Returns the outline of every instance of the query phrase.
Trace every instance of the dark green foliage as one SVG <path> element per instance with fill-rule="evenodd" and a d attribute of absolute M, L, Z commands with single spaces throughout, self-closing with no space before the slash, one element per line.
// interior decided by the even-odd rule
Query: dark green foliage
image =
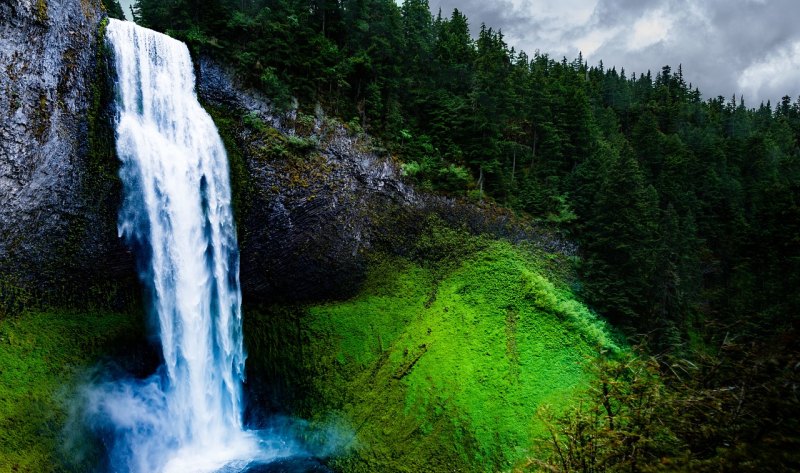
<path fill-rule="evenodd" d="M 656 270 L 653 258 L 658 228 L 658 194 L 652 186 L 647 184 L 630 147 L 626 146 L 620 151 L 606 145 L 587 160 L 577 174 L 581 180 L 580 191 L 586 194 L 579 202 L 578 209 L 586 257 L 583 269 L 588 297 L 597 303 L 600 309 L 618 323 L 632 323 L 640 315 L 645 315 L 650 307 L 647 292 L 651 285 L 651 278 Z"/>
<path fill-rule="evenodd" d="M 669 410 L 674 401 L 660 379 L 658 362 L 651 358 L 639 358 L 628 352 L 599 354 L 590 364 L 592 375 L 590 386 L 574 408 L 565 415 L 559 417 L 546 409 L 540 409 L 538 416 L 547 426 L 550 437 L 543 447 L 543 459 L 532 459 L 525 465 L 535 471 L 541 470 L 582 472 L 649 471 L 665 460 L 674 461 L 675 457 L 681 458 L 685 448 L 669 426 L 675 415 Z"/>
<path fill-rule="evenodd" d="M 457 9 L 450 16 L 430 15 L 427 0 L 406 0 L 400 7 L 393 0 L 212 0 L 137 1 L 140 22 L 189 41 L 194 51 L 210 54 L 236 67 L 249 83 L 271 95 L 278 110 L 292 106 L 294 97 L 301 113 L 320 105 L 358 132 L 362 130 L 381 140 L 381 146 L 400 159 L 407 179 L 424 189 L 496 203 L 557 225 L 580 245 L 582 281 L 578 295 L 631 334 L 650 334 L 654 351 L 700 359 L 704 345 L 718 346 L 725 334 L 756 347 L 767 347 L 800 322 L 800 104 L 786 96 L 774 108 L 769 103 L 748 109 L 741 97 L 702 99 L 700 92 L 687 83 L 681 68 L 634 74 L 600 65 L 589 67 L 582 58 L 556 60 L 538 52 L 531 57 L 508 46 L 502 34 L 486 25 L 471 39 L 467 19 Z M 311 144 L 266 138 L 264 156 L 302 153 Z M 730 363 L 729 352 L 719 351 L 720 363 Z M 719 390 L 729 381 L 716 379 Z"/>
<path fill-rule="evenodd" d="M 102 0 L 102 4 L 106 11 L 109 17 L 119 19 L 125 19 L 125 15 L 121 6 L 118 0 Z"/>
<path fill-rule="evenodd" d="M 797 366 L 800 359 L 796 331 L 791 331 L 767 347 L 757 347 L 727 339 L 723 341 L 718 354 L 697 356 L 693 362 L 675 356 L 655 357 L 627 352 L 600 355 L 590 362 L 592 376 L 589 388 L 571 411 L 561 416 L 540 409 L 540 417 L 548 427 L 551 439 L 541 447 L 542 458 L 531 459 L 524 469 L 588 472 L 643 471 L 749 472 L 770 471 L 796 471 L 800 464 L 797 446 L 800 440 L 797 412 L 800 407 L 800 399 L 794 394 L 800 385 Z"/>

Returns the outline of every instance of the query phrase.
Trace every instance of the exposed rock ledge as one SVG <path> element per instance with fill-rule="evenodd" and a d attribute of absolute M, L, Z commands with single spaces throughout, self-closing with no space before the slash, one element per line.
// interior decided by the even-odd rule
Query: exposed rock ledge
<path fill-rule="evenodd" d="M 354 136 L 342 126 L 326 119 L 319 110 L 313 120 L 301 120 L 294 114 L 279 116 L 272 112 L 267 99 L 237 82 L 235 75 L 204 56 L 197 65 L 198 91 L 202 101 L 232 117 L 231 133 L 242 156 L 251 192 L 246 193 L 247 204 L 239 209 L 242 284 L 248 301 L 265 301 L 279 299 L 297 300 L 342 297 L 357 289 L 365 266 L 365 250 L 376 247 L 398 253 L 407 252 L 426 220 L 434 215 L 451 225 L 476 233 L 487 233 L 514 241 L 529 240 L 552 251 L 573 252 L 574 248 L 548 232 L 524 222 L 495 207 L 480 206 L 436 195 L 418 193 L 403 181 L 399 168 L 391 158 L 375 155 L 364 136 Z M 300 158 L 270 152 L 268 135 L 248 126 L 245 117 L 256 117 L 285 136 L 301 137 L 317 145 Z"/>
<path fill-rule="evenodd" d="M 99 136 L 90 134 L 90 119 L 101 120 L 100 116 L 91 117 L 93 100 L 98 99 L 97 39 L 99 25 L 105 16 L 100 0 L 7 0 L 0 3 L 0 154 L 0 282 L 20 285 L 61 298 L 85 298 L 80 289 L 130 273 L 131 259 L 116 239 L 116 209 L 119 195 L 113 153 L 91 153 L 90 136 L 97 142 Z M 113 141 L 106 135 L 105 149 L 113 148 Z M 95 113 L 102 113 L 95 105 Z"/>
<path fill-rule="evenodd" d="M 10 0 L 0 3 L 0 197 L 0 303 L 8 283 L 34 289 L 37 295 L 53 295 L 54 302 L 81 302 L 91 292 L 104 303 L 122 303 L 137 296 L 132 257 L 116 236 L 116 214 L 121 195 L 111 127 L 109 79 L 97 32 L 104 14 L 99 0 Z M 343 127 L 319 114 L 310 121 L 274 114 L 266 97 L 239 84 L 232 73 L 203 57 L 196 66 L 200 99 L 225 119 L 220 128 L 228 138 L 237 194 L 243 289 L 249 302 L 284 300 L 294 301 L 346 296 L 357 289 L 365 268 L 365 250 L 376 248 L 403 254 L 410 249 L 423 221 L 434 214 L 452 226 L 515 240 L 529 240 L 558 251 L 573 250 L 558 239 L 496 208 L 472 205 L 444 197 L 417 193 L 402 180 L 398 167 L 392 158 L 371 153 L 367 137 L 352 135 Z M 299 141 L 305 149 L 286 153 L 268 147 L 277 143 L 294 146 Z M 264 125 L 258 130 L 251 121 L 256 118 Z"/>

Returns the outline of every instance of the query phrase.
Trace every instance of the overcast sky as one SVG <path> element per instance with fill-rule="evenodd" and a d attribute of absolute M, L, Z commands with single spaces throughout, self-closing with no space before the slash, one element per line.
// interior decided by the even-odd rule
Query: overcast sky
<path fill-rule="evenodd" d="M 654 75 L 666 63 L 675 69 L 682 63 L 685 80 L 699 87 L 704 97 L 743 95 L 749 108 L 769 99 L 774 103 L 784 95 L 791 96 L 793 102 L 800 94 L 800 0 L 556 0 L 428 0 L 434 13 L 441 9 L 446 16 L 456 7 L 469 18 L 473 33 L 483 24 L 503 30 L 507 43 L 532 55 L 537 49 L 559 60 L 563 55 L 572 60 L 581 51 L 591 66 L 602 60 L 606 67 L 624 67 L 627 73 L 653 71 Z"/>
<path fill-rule="evenodd" d="M 119 0 L 119 2 L 127 19 L 131 20 L 131 17 L 130 6 L 135 3 L 135 0 Z"/>

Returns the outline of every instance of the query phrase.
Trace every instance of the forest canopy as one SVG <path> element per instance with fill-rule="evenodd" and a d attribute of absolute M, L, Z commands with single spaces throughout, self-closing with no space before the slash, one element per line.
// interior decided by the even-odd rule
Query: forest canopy
<path fill-rule="evenodd" d="M 798 191 L 800 187 L 800 98 L 749 108 L 741 97 L 703 99 L 699 91 L 686 82 L 681 66 L 636 74 L 603 65 L 590 66 L 581 58 L 557 60 L 537 51 L 532 57 L 507 45 L 502 33 L 482 24 L 477 39 L 471 38 L 468 20 L 461 12 L 431 14 L 426 0 L 407 0 L 400 6 L 390 0 L 170 0 L 138 0 L 133 11 L 140 23 L 186 40 L 197 53 L 210 54 L 232 65 L 249 83 L 267 93 L 278 107 L 288 107 L 296 96 L 301 109 L 313 109 L 316 105 L 380 138 L 402 160 L 407 177 L 423 188 L 480 199 L 488 197 L 509 208 L 557 223 L 582 245 L 584 294 L 600 312 L 626 327 L 661 327 L 679 339 L 691 314 L 701 312 L 734 324 L 743 314 L 768 327 L 789 322 L 785 315 L 798 312 L 798 262 L 800 258 Z"/>
<path fill-rule="evenodd" d="M 469 20 L 457 10 L 432 15 L 427 0 L 406 0 L 399 6 L 392 0 L 138 0 L 133 8 L 137 22 L 187 41 L 195 54 L 209 55 L 231 66 L 249 85 L 264 91 L 278 109 L 290 108 L 295 98 L 300 110 L 311 111 L 319 104 L 329 114 L 380 139 L 387 151 L 401 160 L 406 178 L 420 188 L 474 200 L 488 200 L 558 227 L 580 245 L 581 298 L 636 340 L 645 340 L 651 352 L 697 362 L 690 382 L 676 376 L 672 381 L 720 409 L 738 403 L 748 412 L 694 439 L 703 455 L 714 456 L 714 446 L 765 442 L 765 432 L 791 432 L 781 416 L 765 415 L 765 404 L 797 387 L 800 262 L 800 98 L 785 97 L 778 103 L 748 104 L 742 96 L 704 98 L 679 65 L 665 66 L 660 71 L 627 71 L 602 64 L 590 65 L 582 58 L 553 58 L 540 51 L 530 55 L 509 45 L 501 32 L 482 24 L 476 39 L 470 33 Z M 759 385 L 759 393 L 733 398 L 710 395 L 717 389 L 744 390 Z M 797 400 L 779 404 L 789 418 Z"/>

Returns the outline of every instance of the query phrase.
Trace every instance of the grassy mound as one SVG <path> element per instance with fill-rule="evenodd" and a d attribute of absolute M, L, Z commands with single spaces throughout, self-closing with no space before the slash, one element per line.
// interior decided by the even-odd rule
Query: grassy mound
<path fill-rule="evenodd" d="M 102 354 L 114 351 L 113 345 L 118 345 L 124 339 L 142 334 L 139 318 L 129 315 L 105 313 L 84 313 L 57 311 L 26 312 L 17 318 L 0 321 L 0 471 L 29 472 L 45 472 L 58 470 L 58 453 L 59 437 L 66 414 L 62 399 L 66 399 L 71 385 L 83 368 Z"/>
<path fill-rule="evenodd" d="M 407 258 L 373 254 L 368 279 L 357 296 L 349 300 L 308 306 L 245 312 L 245 330 L 251 383 L 285 384 L 290 401 L 277 402 L 323 430 L 324 434 L 311 439 L 348 453 L 336 457 L 332 466 L 341 471 L 508 471 L 531 455 L 531 448 L 547 434 L 536 412 L 545 405 L 556 413 L 568 407 L 589 378 L 582 365 L 602 347 L 614 347 L 606 328 L 571 295 L 571 264 L 566 258 L 498 242 L 434 231 L 421 239 Z M 50 311 L 28 311 L 0 324 L 0 471 L 58 471 L 60 435 L 66 415 L 62 400 L 69 399 L 79 373 L 102 355 L 123 355 L 143 340 L 141 316 L 95 312 Z M 251 404 L 264 403 L 258 397 Z"/>
<path fill-rule="evenodd" d="M 536 410 L 544 405 L 558 411 L 568 406 L 572 395 L 588 381 L 583 362 L 601 347 L 614 347 L 604 326 L 582 305 L 575 300 L 565 281 L 565 258 L 518 249 L 505 243 L 474 240 L 466 255 L 442 255 L 445 264 L 426 264 L 437 255 L 426 251 L 424 265 L 396 257 L 375 257 L 366 286 L 355 299 L 310 307 L 294 319 L 294 333 L 267 337 L 265 326 L 275 322 L 268 316 L 247 313 L 249 338 L 272 339 L 269 350 L 291 360 L 286 369 L 303 369 L 302 397 L 307 400 L 303 413 L 319 423 L 344 422 L 349 425 L 343 441 L 353 453 L 337 460 L 335 466 L 344 471 L 506 471 L 527 457 L 533 444 L 546 436 L 543 424 L 537 420 Z M 259 364 L 266 355 L 267 344 L 250 343 L 250 362 Z"/>

